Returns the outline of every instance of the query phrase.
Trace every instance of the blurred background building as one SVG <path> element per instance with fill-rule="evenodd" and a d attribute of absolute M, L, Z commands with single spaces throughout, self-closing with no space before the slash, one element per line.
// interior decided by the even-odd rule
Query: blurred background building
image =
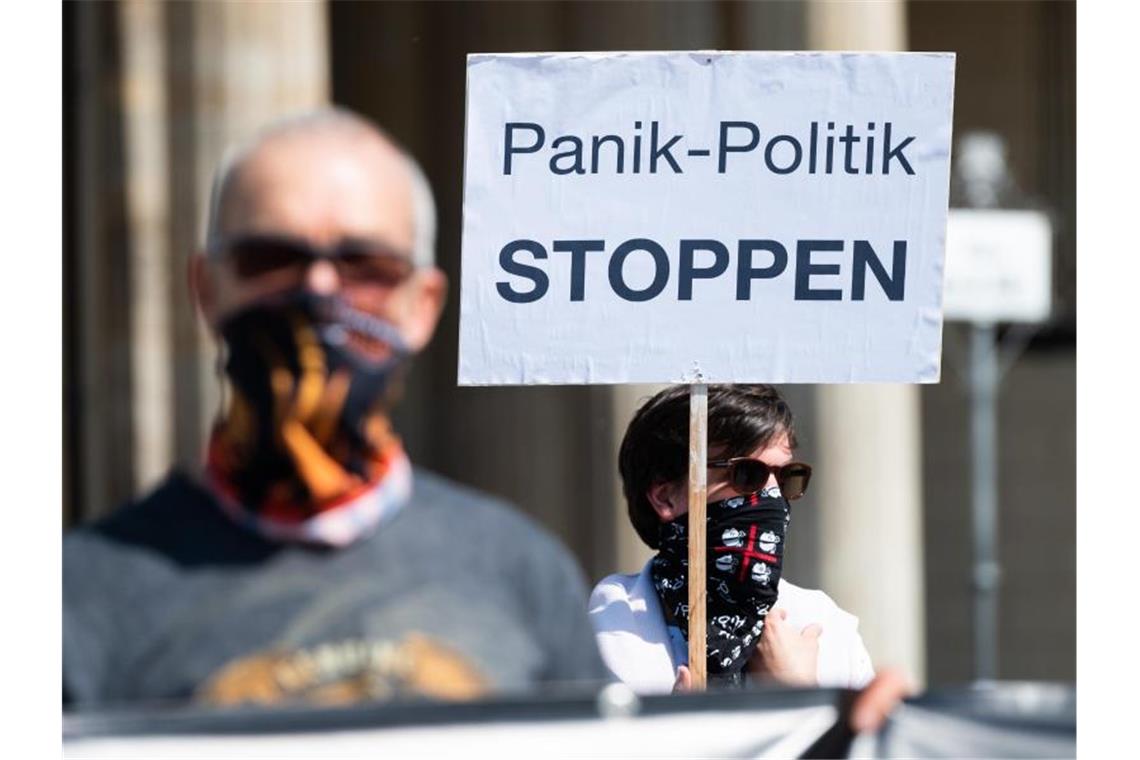
<path fill-rule="evenodd" d="M 276 116 L 332 101 L 377 120 L 418 157 L 432 182 L 439 206 L 438 262 L 456 288 L 459 278 L 466 53 L 504 51 L 724 49 L 729 50 L 874 49 L 956 51 L 955 135 L 982 128 L 1002 136 L 1021 199 L 1048 210 L 1053 223 L 1053 317 L 1032 335 L 1003 382 L 998 408 L 1001 593 L 998 677 L 1075 681 L 1075 4 L 1070 2 L 655 2 L 206 3 L 123 1 L 64 4 L 64 524 L 96 518 L 160 480 L 171 465 L 194 468 L 219 398 L 215 351 L 187 296 L 187 259 L 201 241 L 211 171 L 226 145 Z M 931 685 L 969 680 L 973 674 L 970 461 L 963 327 L 946 324 L 942 382 L 934 386 L 785 387 L 800 422 L 803 457 L 820 469 L 819 484 L 795 512 L 786 575 L 800 585 L 821 586 L 859 618 L 875 661 L 899 662 Z M 591 583 L 613 571 L 635 572 L 649 555 L 628 525 L 616 478 L 616 445 L 632 412 L 654 387 L 456 388 L 458 297 L 453 290 L 434 343 L 417 361 L 396 423 L 414 462 L 511 500 L 559 535 L 575 551 Z"/>

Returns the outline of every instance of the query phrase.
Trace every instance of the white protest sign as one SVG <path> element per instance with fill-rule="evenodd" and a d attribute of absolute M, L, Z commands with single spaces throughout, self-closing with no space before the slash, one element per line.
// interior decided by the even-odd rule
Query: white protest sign
<path fill-rule="evenodd" d="M 954 55 L 930 53 L 669 53 L 479 54 L 468 57 L 459 375 L 460 385 L 705 382 L 936 382 L 940 373 L 943 263 L 949 179 Z"/>
<path fill-rule="evenodd" d="M 946 319 L 985 322 L 1040 322 L 1046 320 L 1050 314 L 1052 242 L 1051 226 L 1044 212 L 1029 210 L 993 210 L 953 209 L 948 218 L 944 308 Z"/>

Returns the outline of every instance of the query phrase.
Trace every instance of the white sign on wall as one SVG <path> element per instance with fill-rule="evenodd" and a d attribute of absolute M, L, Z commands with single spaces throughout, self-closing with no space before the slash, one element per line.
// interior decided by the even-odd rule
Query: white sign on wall
<path fill-rule="evenodd" d="M 459 375 L 460 385 L 703 382 L 936 382 L 940 376 L 943 270 L 951 137 L 954 55 L 938 53 L 671 53 L 480 54 L 468 57 Z"/>
<path fill-rule="evenodd" d="M 1028 210 L 977 210 L 953 209 L 948 219 L 944 309 L 946 319 L 982 322 L 1040 322 L 1046 320 L 1050 313 L 1052 279 L 1051 275 L 1052 247 L 1051 225 L 1044 212 Z"/>

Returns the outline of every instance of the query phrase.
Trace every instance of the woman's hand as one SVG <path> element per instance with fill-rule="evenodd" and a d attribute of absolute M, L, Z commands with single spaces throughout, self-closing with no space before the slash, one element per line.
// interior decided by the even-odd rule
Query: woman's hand
<path fill-rule="evenodd" d="M 889 715 L 902 700 L 915 692 L 909 679 L 900 668 L 884 668 L 857 696 L 851 710 L 849 721 L 850 727 L 857 733 L 878 731 L 883 725 Z"/>
<path fill-rule="evenodd" d="M 757 650 L 750 662 L 750 666 L 754 674 L 767 676 L 782 684 L 793 686 L 817 686 L 818 639 L 823 629 L 817 624 L 808 625 L 801 631 L 797 631 L 786 623 L 787 611 L 777 607 L 767 617 Z"/>
<path fill-rule="evenodd" d="M 781 608 L 772 610 L 766 619 L 765 626 L 755 653 L 748 664 L 754 674 L 761 675 L 790 686 L 817 686 L 818 639 L 822 629 L 818 624 L 812 624 L 798 632 L 786 623 L 787 611 Z M 678 669 L 672 693 L 692 691 L 691 671 L 683 664 Z"/>
<path fill-rule="evenodd" d="M 690 669 L 685 665 L 681 665 L 678 669 L 678 674 L 673 689 L 673 693 L 678 693 L 687 692 L 692 690 L 692 681 Z"/>

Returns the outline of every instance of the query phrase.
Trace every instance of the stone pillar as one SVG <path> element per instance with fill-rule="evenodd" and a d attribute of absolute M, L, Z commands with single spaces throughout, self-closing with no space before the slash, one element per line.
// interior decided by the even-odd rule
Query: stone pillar
<path fill-rule="evenodd" d="M 125 195 L 128 235 L 130 312 L 132 438 L 134 455 L 132 470 L 134 489 L 143 490 L 161 478 L 173 458 L 172 366 L 169 336 L 172 315 L 167 291 L 173 275 L 167 230 L 169 218 L 168 168 L 166 164 L 168 127 L 163 30 L 164 5 L 143 0 L 126 0 L 118 5 L 122 42 L 122 108 L 123 112 Z"/>
<path fill-rule="evenodd" d="M 820 515 L 819 550 L 822 588 L 843 607 L 859 616 L 862 634 L 875 665 L 903 666 L 919 686 L 925 681 L 925 614 L 922 530 L 920 389 L 914 385 L 820 385 L 816 398 L 816 437 L 819 455 L 817 479 L 813 484 Z M 873 2 L 826 2 L 819 0 L 807 4 L 806 23 L 809 48 L 823 50 L 903 50 L 906 46 L 905 3 L 900 0 Z"/>
<path fill-rule="evenodd" d="M 165 43 L 166 83 L 168 218 L 166 250 L 161 253 L 170 268 L 166 295 L 169 305 L 167 344 L 172 345 L 172 384 L 162 392 L 172 398 L 173 458 L 185 467 L 196 467 L 200 462 L 205 435 L 219 405 L 220 387 L 215 368 L 216 346 L 198 317 L 187 293 L 188 260 L 203 242 L 206 211 L 213 170 L 228 145 L 245 138 L 271 119 L 326 103 L 330 93 L 327 41 L 327 9 L 324 2 L 290 3 L 162 3 L 163 20 L 155 22 Z"/>
<path fill-rule="evenodd" d="M 205 433 L 219 403 L 212 341 L 200 324 L 188 293 L 188 260 L 201 245 L 211 174 L 225 147 L 275 117 L 325 103 L 329 96 L 326 3 L 158 3 L 124 0 L 118 3 L 78 4 L 68 11 L 67 133 L 70 150 L 69 237 L 65 246 L 68 337 L 65 404 L 69 440 L 66 478 L 69 519 L 92 519 L 152 485 L 175 463 L 194 469 L 200 462 Z"/>
<path fill-rule="evenodd" d="M 69 438 L 65 514 L 73 520 L 105 513 L 131 494 L 132 433 L 129 290 L 126 281 L 130 264 L 126 254 L 122 128 L 120 31 L 114 5 L 107 3 L 78 3 L 65 6 L 67 57 L 64 126 L 68 150 L 65 240 L 65 316 L 66 320 L 65 405 Z"/>
<path fill-rule="evenodd" d="M 806 32 L 810 49 L 816 50 L 871 51 L 901 51 L 907 49 L 906 18 L 906 0 L 810 0 L 805 5 Z"/>

